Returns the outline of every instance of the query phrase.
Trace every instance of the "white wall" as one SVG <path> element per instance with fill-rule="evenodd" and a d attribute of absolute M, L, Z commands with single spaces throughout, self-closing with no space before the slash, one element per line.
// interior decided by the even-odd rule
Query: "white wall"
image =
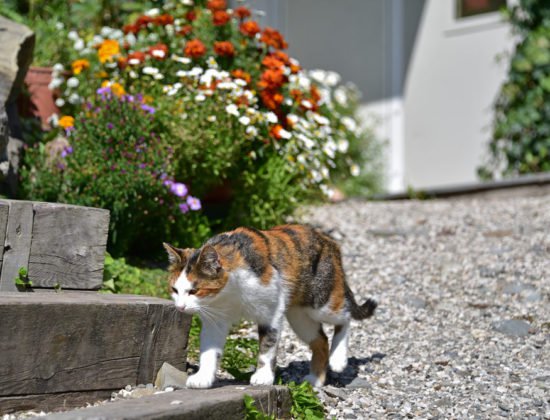
<path fill-rule="evenodd" d="M 476 181 L 476 168 L 483 160 L 490 135 L 492 116 L 492 105 L 507 70 L 507 60 L 497 64 L 496 56 L 512 48 L 513 43 L 507 26 L 497 14 L 493 14 L 456 21 L 453 16 L 454 0 L 427 0 L 405 82 L 404 99 L 404 123 L 405 153 L 404 184 L 416 188 L 424 188 Z"/>

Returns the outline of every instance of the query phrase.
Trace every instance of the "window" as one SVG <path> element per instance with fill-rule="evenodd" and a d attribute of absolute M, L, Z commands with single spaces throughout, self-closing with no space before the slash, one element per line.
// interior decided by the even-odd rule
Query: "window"
<path fill-rule="evenodd" d="M 499 11 L 501 8 L 506 6 L 506 0 L 456 0 L 456 18 L 463 18 L 478 15 Z"/>

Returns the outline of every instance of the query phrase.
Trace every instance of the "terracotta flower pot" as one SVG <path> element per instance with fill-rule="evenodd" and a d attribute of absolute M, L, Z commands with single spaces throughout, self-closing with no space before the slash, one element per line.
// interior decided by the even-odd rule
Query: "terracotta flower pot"
<path fill-rule="evenodd" d="M 23 100 L 24 103 L 21 110 L 22 115 L 39 117 L 41 121 L 41 125 L 44 130 L 48 130 L 51 128 L 48 123 L 48 118 L 55 113 L 59 113 L 59 110 L 54 101 L 54 93 L 48 87 L 52 79 L 52 69 L 48 67 L 33 67 L 31 66 L 28 71 L 24 80 L 28 93 L 27 101 Z"/>

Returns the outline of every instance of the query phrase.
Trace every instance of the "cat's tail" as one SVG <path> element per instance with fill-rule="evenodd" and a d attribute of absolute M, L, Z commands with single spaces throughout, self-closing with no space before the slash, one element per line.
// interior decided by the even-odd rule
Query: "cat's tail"
<path fill-rule="evenodd" d="M 375 300 L 369 298 L 361 305 L 357 304 L 353 295 L 349 287 L 346 287 L 346 297 L 348 301 L 351 317 L 356 320 L 362 320 L 370 317 L 373 315 L 378 304 Z"/>

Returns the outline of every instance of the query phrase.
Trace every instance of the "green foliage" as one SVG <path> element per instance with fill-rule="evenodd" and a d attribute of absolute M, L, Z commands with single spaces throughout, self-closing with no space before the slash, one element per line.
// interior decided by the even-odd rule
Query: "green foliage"
<path fill-rule="evenodd" d="M 542 0 L 520 0 L 518 4 L 505 12 L 520 39 L 516 46 L 512 57 L 507 80 L 501 88 L 495 107 L 495 118 L 493 130 L 493 137 L 489 145 L 491 158 L 488 164 L 479 170 L 480 177 L 490 178 L 497 174 L 507 176 L 528 173 L 550 171 L 550 3 Z"/>
<path fill-rule="evenodd" d="M 102 291 L 106 293 L 118 293 L 144 295 L 165 298 L 169 298 L 166 271 L 158 269 L 148 269 L 140 268 L 128 264 L 124 258 L 115 259 L 108 252 L 105 257 L 104 279 Z"/>
<path fill-rule="evenodd" d="M 275 416 L 270 416 L 265 414 L 256 407 L 255 401 L 250 395 L 244 394 L 245 416 L 245 420 L 275 420 Z"/>
<path fill-rule="evenodd" d="M 28 271 L 25 267 L 20 267 L 18 271 L 18 274 L 16 278 L 15 276 L 14 282 L 18 290 L 26 290 L 32 288 L 32 283 L 33 282 L 28 279 Z"/>
<path fill-rule="evenodd" d="M 27 150 L 26 159 L 27 165 L 22 171 L 22 189 L 24 196 L 37 200 L 59 202 L 110 209 L 110 223 L 109 250 L 117 256 L 128 252 L 143 255 L 162 252 L 160 245 L 162 240 L 177 243 L 184 237 L 186 244 L 197 246 L 210 234 L 202 215 L 190 210 L 184 199 L 175 195 L 166 183 L 174 183 L 173 149 L 167 141 L 170 131 L 162 124 L 162 120 L 148 113 L 154 108 L 128 96 L 115 97 L 108 90 L 86 106 L 77 116 L 78 128 L 74 129 L 69 118 L 65 124 L 69 135 L 66 140 L 61 138 L 45 145 L 40 143 Z"/>
<path fill-rule="evenodd" d="M 299 384 L 292 382 L 288 384 L 292 400 L 292 405 L 291 414 L 294 419 L 316 420 L 321 420 L 325 418 L 323 405 L 318 398 L 313 388 L 309 382 L 305 381 Z"/>

